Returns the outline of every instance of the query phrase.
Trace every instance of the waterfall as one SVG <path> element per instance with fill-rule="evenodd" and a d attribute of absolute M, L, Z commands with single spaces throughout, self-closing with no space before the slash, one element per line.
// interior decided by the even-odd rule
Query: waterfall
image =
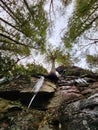
<path fill-rule="evenodd" d="M 1 84 L 7 81 L 7 79 L 8 78 L 4 77 L 0 79 L 0 84 Z"/>
<path fill-rule="evenodd" d="M 33 88 L 32 91 L 34 91 L 34 94 L 30 101 L 29 105 L 28 106 L 29 109 L 34 99 L 42 86 L 44 82 L 44 77 L 42 75 L 40 78 Z"/>

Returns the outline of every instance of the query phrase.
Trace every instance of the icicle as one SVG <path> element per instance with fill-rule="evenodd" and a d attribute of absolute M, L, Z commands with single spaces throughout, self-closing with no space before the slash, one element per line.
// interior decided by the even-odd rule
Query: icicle
<path fill-rule="evenodd" d="M 69 85 L 71 83 L 77 83 L 83 85 L 88 85 L 89 84 L 86 80 L 82 78 L 77 78 L 79 79 L 76 79 L 68 81 Z"/>
<path fill-rule="evenodd" d="M 35 97 L 39 91 L 44 81 L 44 77 L 42 75 L 41 77 L 35 85 L 32 90 L 33 91 L 34 89 L 34 94 L 30 101 L 29 105 L 28 106 L 29 109 Z"/>

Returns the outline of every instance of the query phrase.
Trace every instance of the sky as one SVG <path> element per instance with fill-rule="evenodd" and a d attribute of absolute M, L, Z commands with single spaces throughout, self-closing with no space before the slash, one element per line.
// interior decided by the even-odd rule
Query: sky
<path fill-rule="evenodd" d="M 53 0 L 53 10 L 51 10 L 51 16 L 52 26 L 51 31 L 47 33 L 47 38 L 49 43 L 51 43 L 55 46 L 58 46 L 63 44 L 61 39 L 66 31 L 67 31 L 68 27 L 68 24 L 69 20 L 73 13 L 75 6 L 75 1 L 77 0 L 71 0 L 71 1 L 66 7 L 62 4 L 61 0 Z M 94 32 L 96 31 L 92 28 L 91 29 L 87 31 L 82 35 L 80 37 L 78 41 L 78 44 L 75 45 L 72 50 L 72 55 L 74 55 L 74 57 L 81 57 L 79 62 L 75 63 L 75 65 L 83 68 L 87 68 L 88 70 L 88 64 L 86 62 L 86 53 L 92 54 L 95 55 L 93 54 L 98 54 L 98 47 L 96 45 L 86 46 L 88 44 L 92 42 L 94 42 L 88 39 L 85 39 L 85 36 L 89 36 L 87 37 L 94 39 L 98 38 L 98 32 Z M 49 10 L 49 0 L 46 1 L 48 1 L 45 7 L 46 12 L 50 11 Z M 49 15 L 48 18 L 50 18 Z M 97 13 L 98 15 L 98 12 Z"/>
<path fill-rule="evenodd" d="M 67 31 L 68 27 L 68 24 L 69 20 L 73 13 L 75 6 L 75 1 L 77 0 L 70 0 L 70 2 L 66 7 L 62 4 L 61 0 L 53 0 L 53 8 L 51 5 L 51 12 L 50 9 L 50 0 L 47 0 L 45 6 L 44 5 L 44 10 L 46 11 L 48 18 L 49 22 L 51 23 L 47 31 L 47 42 L 46 44 L 50 43 L 55 47 L 59 46 L 59 45 L 61 46 L 63 44 L 61 39 L 66 31 Z M 76 44 L 72 50 L 72 54 L 74 57 L 78 57 L 81 56 L 80 61 L 74 64 L 77 66 L 84 68 L 88 68 L 88 66 L 86 62 L 85 53 L 86 51 L 89 51 L 89 55 L 90 54 L 94 54 L 94 53 L 96 54 L 98 50 L 98 47 L 94 46 L 89 47 L 89 50 L 85 47 L 85 49 L 82 47 L 86 45 L 86 44 L 91 42 L 90 40 L 84 39 L 84 35 L 82 35 L 79 39 L 79 41 L 77 45 Z M 38 54 L 34 56 L 33 52 L 32 55 L 29 57 L 21 61 L 23 62 L 21 63 L 25 62 L 23 63 L 27 62 L 31 62 L 31 64 L 33 60 L 36 56 L 35 62 L 40 64 L 44 65 L 45 68 L 51 68 L 50 64 L 45 63 L 44 61 L 44 57 L 39 55 L 40 54 Z M 88 31 L 84 32 L 91 38 L 95 38 L 98 37 L 98 33 L 93 32 L 92 28 L 90 31 Z M 82 44 L 83 46 L 81 46 Z"/>
<path fill-rule="evenodd" d="M 48 14 L 48 20 L 51 22 L 52 21 L 51 27 L 52 26 L 50 29 L 51 29 L 50 32 L 48 30 L 47 34 L 47 38 L 48 42 L 54 44 L 52 45 L 59 46 L 57 45 L 62 44 L 61 38 L 66 30 L 67 30 L 68 26 L 68 23 L 69 19 L 72 15 L 75 3 L 75 0 L 71 0 L 73 1 L 67 6 L 66 5 L 66 9 L 65 7 L 62 3 L 61 0 L 53 0 L 53 9 L 51 6 L 51 11 L 49 16 Z M 50 1 L 48 0 L 48 1 L 45 6 L 45 9 L 47 13 L 49 13 L 50 3 Z"/>
<path fill-rule="evenodd" d="M 72 0 L 71 3 L 69 3 L 66 7 L 65 9 L 65 7 L 62 3 L 61 0 L 53 0 L 53 8 L 51 8 L 51 13 L 50 10 L 50 0 L 47 0 L 45 6 L 44 5 L 44 10 L 46 11 L 48 18 L 49 22 L 51 22 L 51 23 L 48 29 L 47 30 L 47 42 L 46 44 L 50 43 L 55 47 L 60 46 L 58 45 L 62 45 L 62 42 L 61 38 L 65 32 L 66 30 L 67 32 L 69 18 L 71 17 L 74 9 L 75 4 L 75 0 Z M 23 60 L 22 61 L 23 64 L 23 61 L 25 65 L 25 62 L 31 62 L 31 64 L 34 58 L 35 57 L 36 57 L 35 62 L 44 65 L 45 68 L 49 68 L 49 71 L 51 67 L 50 64 L 45 63 L 44 61 L 44 57 L 40 55 L 38 55 L 38 54 L 34 56 L 33 52 L 32 55 L 27 58 Z"/>

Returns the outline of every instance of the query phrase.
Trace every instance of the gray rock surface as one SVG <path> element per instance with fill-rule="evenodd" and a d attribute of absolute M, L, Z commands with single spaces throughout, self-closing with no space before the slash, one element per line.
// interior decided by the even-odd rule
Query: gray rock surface
<path fill-rule="evenodd" d="M 62 129 L 66 127 L 66 130 L 98 130 L 98 93 L 96 94 L 95 94 L 89 97 L 88 98 L 73 102 L 69 104 L 67 104 L 63 102 L 62 106 L 59 111 L 59 119 L 62 125 Z"/>

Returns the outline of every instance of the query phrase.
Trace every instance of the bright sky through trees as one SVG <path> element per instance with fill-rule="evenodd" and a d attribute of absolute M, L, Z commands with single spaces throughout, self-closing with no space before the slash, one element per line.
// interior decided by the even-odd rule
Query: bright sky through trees
<path fill-rule="evenodd" d="M 34 55 L 34 50 L 30 49 L 32 48 L 41 47 L 43 51 L 46 46 L 45 50 L 48 46 L 48 45 L 52 45 L 53 49 L 59 46 L 64 48 L 66 53 L 68 51 L 67 47 L 69 47 L 69 52 L 71 55 L 80 59 L 80 62 L 78 62 L 78 65 L 82 67 L 86 67 L 86 55 L 89 54 L 98 54 L 98 49 L 96 42 L 98 43 L 98 32 L 97 28 L 98 22 L 97 24 L 98 12 L 98 5 L 97 0 L 87 0 L 89 1 L 82 0 L 84 1 L 78 0 L 65 0 L 67 1 L 59 0 L 45 0 L 47 1 L 41 0 L 33 0 L 35 1 L 29 0 L 17 0 L 17 2 L 13 0 L 5 1 L 7 0 L 1 0 L 0 3 L 1 8 L 0 9 L 0 19 L 2 24 L 1 25 L 1 31 L 0 35 L 2 36 L 1 42 L 4 42 L 4 44 L 1 44 L 1 49 L 8 49 L 12 51 L 16 49 L 16 53 L 19 52 L 23 55 L 28 54 L 29 55 L 31 51 L 31 55 L 22 61 L 22 63 L 26 62 L 30 62 L 32 63 L 35 59 L 35 62 L 40 63 L 44 63 L 44 57 L 40 55 L 38 50 Z M 25 43 L 25 47 L 21 46 Z M 76 60 L 74 63 L 77 64 Z M 92 39 L 96 39 L 95 41 Z M 3 13 L 2 11 L 3 8 Z M 73 44 L 76 43 L 78 44 Z"/>
<path fill-rule="evenodd" d="M 47 32 L 46 44 L 51 44 L 49 45 L 53 44 L 51 45 L 55 47 L 54 48 L 60 45 L 60 46 L 63 45 L 62 43 L 61 36 L 62 38 L 65 31 L 66 31 L 68 27 L 68 23 L 69 19 L 72 15 L 75 4 L 75 0 L 71 0 L 73 1 L 70 3 L 65 7 L 61 1 L 62 0 L 53 0 L 53 8 L 52 6 L 50 11 L 50 2 L 51 1 L 47 0 L 45 6 L 44 5 L 44 10 L 45 10 L 47 14 L 48 20 L 50 22 L 50 26 L 48 27 Z M 50 65 L 45 63 L 44 65 L 43 62 L 44 64 L 44 59 L 42 55 L 41 57 L 39 53 L 39 56 L 37 53 L 35 61 L 43 64 L 47 69 L 47 67 L 50 68 Z M 25 59 L 21 62 L 32 62 L 34 60 L 31 55 L 30 57 L 29 55 L 28 59 Z M 33 53 L 32 55 L 34 55 Z"/>
<path fill-rule="evenodd" d="M 47 42 L 51 43 L 56 46 L 59 46 L 57 45 L 62 44 L 61 36 L 62 37 L 63 37 L 63 33 L 67 30 L 68 26 L 68 23 L 69 19 L 72 15 L 75 3 L 75 0 L 71 0 L 73 1 L 70 3 L 65 7 L 63 3 L 62 4 L 61 0 L 53 0 L 53 8 L 52 5 L 50 10 L 50 2 L 51 1 L 47 0 L 45 7 L 44 7 L 48 15 L 48 20 L 51 22 L 49 27 L 50 27 L 49 31 L 47 33 Z"/>

